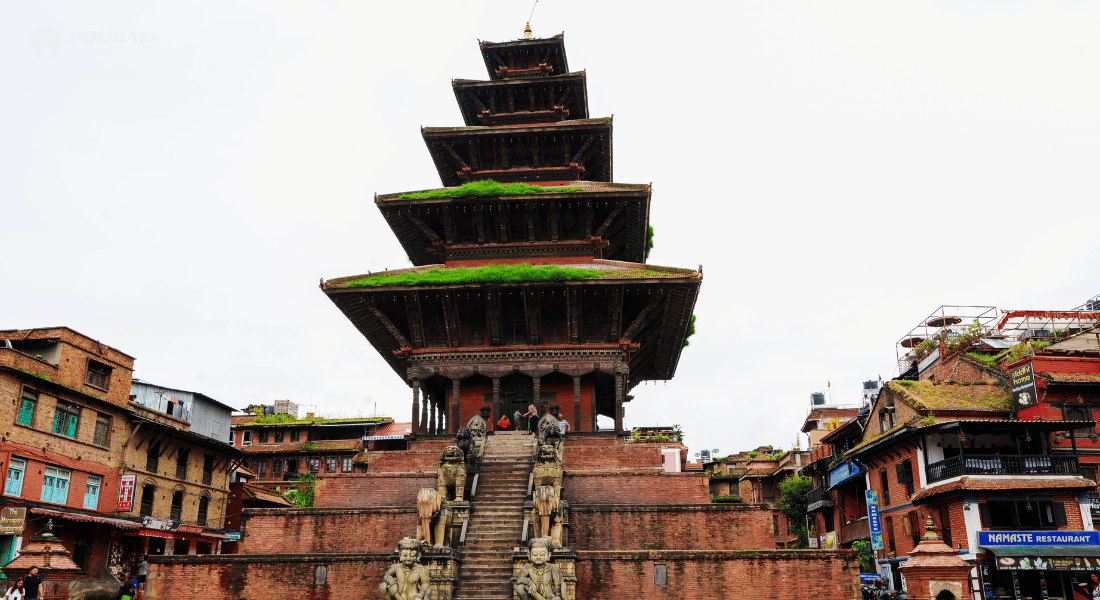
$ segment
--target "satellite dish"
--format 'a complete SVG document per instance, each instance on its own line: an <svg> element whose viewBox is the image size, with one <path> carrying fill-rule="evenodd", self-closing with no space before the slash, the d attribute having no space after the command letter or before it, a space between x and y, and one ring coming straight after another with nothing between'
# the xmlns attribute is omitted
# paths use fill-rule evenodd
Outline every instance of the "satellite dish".
<svg viewBox="0 0 1100 600"><path fill-rule="evenodd" d="M695 457L699 457L700 456L700 452L695 452L694 455Z"/></svg>
<svg viewBox="0 0 1100 600"><path fill-rule="evenodd" d="M714 449L713 448L712 453L717 454L719 451L719 449Z"/></svg>

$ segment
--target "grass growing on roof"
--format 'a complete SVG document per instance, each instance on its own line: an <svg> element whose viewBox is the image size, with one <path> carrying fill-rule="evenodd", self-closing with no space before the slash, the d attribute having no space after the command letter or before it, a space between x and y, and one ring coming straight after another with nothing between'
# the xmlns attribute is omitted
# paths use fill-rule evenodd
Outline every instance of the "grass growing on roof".
<svg viewBox="0 0 1100 600"><path fill-rule="evenodd" d="M654 246L653 240L654 236L654 229L652 225L648 225L647 230L645 246L645 257L647 260L651 251Z"/></svg>
<svg viewBox="0 0 1100 600"><path fill-rule="evenodd" d="M490 179L463 184L458 189L453 188L401 194L398 199L416 199L442 197L471 196L520 195L529 194L573 192L584 191L579 187L543 187L521 183L502 184Z"/></svg>
<svg viewBox="0 0 1100 600"><path fill-rule="evenodd" d="M555 265L535 266L527 264L493 265L473 268L433 269L420 272L411 272L392 275L375 275L348 283L346 287L367 287L385 285L405 285L467 283L489 283L543 281L560 281L599 278L609 274L600 271L565 267Z"/></svg>

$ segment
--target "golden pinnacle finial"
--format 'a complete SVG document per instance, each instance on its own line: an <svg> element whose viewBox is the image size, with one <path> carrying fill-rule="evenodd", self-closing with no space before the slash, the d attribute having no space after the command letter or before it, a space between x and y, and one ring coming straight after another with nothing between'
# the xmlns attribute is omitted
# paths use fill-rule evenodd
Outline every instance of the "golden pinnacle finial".
<svg viewBox="0 0 1100 600"><path fill-rule="evenodd" d="M529 22L527 22L526 25L524 32L524 36L523 34L524 39L533 39L533 33L530 26Z"/></svg>
<svg viewBox="0 0 1100 600"><path fill-rule="evenodd" d="M933 520L929 514L926 521L926 534L922 537L922 541L940 541L940 537L936 534Z"/></svg>

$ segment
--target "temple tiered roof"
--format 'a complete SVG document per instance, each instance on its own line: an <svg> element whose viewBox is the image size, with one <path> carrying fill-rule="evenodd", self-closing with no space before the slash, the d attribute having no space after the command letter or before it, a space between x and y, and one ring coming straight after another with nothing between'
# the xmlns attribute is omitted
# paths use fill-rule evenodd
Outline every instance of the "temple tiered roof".
<svg viewBox="0 0 1100 600"><path fill-rule="evenodd" d="M487 70L491 79L497 80L555 76L569 73L564 44L564 33L549 38L523 39L500 43L481 41L480 47Z"/></svg>
<svg viewBox="0 0 1100 600"><path fill-rule="evenodd" d="M582 72L546 78L487 81L465 80L452 80L452 86L466 125L471 126L486 126L519 123L536 123L583 119L588 119L586 74Z"/></svg>

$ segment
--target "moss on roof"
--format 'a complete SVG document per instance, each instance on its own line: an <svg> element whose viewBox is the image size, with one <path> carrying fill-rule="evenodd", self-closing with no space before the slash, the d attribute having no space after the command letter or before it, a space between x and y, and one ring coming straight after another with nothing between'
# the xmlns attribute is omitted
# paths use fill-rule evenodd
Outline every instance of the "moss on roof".
<svg viewBox="0 0 1100 600"><path fill-rule="evenodd" d="M990 384L971 384L948 382L914 381L895 380L886 383L885 387L905 403L917 410L949 410L1012 411L1012 400L1010 390L1000 385Z"/></svg>
<svg viewBox="0 0 1100 600"><path fill-rule="evenodd" d="M390 417L365 417L343 418L307 417L299 420L283 413L256 417L252 420L243 422L239 421L233 425L266 426L305 425L316 424L339 424L344 423L348 424L363 423L369 424L393 422Z"/></svg>
<svg viewBox="0 0 1100 600"><path fill-rule="evenodd" d="M606 278L640 278L665 276L661 272L642 269L627 272L617 271L607 271L550 265L536 266L528 264L515 264L513 265L494 265L472 268L461 267L451 268L434 268L422 271L408 271L392 274L376 274L360 279L341 283L345 287L407 286L431 284L531 282L538 281L563 281Z"/></svg>
<svg viewBox="0 0 1100 600"><path fill-rule="evenodd" d="M399 195L398 199L417 199L443 197L477 196L521 195L549 193L560 193L584 191L584 188L576 187L543 187L521 183L502 184L490 179L466 183L456 188L447 188L420 192L404 193Z"/></svg>

